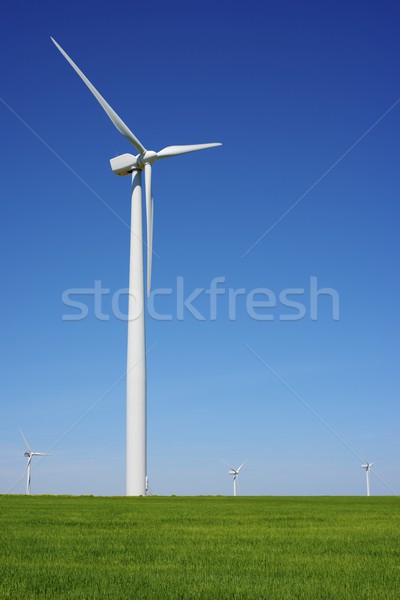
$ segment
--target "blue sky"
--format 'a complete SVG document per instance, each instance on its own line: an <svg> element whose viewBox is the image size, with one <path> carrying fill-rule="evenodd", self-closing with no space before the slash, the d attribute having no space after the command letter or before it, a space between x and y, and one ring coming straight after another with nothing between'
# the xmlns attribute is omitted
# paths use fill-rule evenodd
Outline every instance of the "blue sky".
<svg viewBox="0 0 400 600"><path fill-rule="evenodd" d="M365 494L365 481L359 458L377 462L371 485L373 494L399 493L398 434L399 297L398 256L400 101L398 68L400 12L396 3L353 2L349 3L290 2L218 3L156 2L110 7L109 3L17 2L4 8L0 55L2 79L1 103L1 273L0 492L23 492L24 452L18 425L38 452L55 446L53 455L32 469L33 493L124 494L125 400L124 374L126 357L126 323L111 315L111 296L128 285L129 219L129 180L112 175L109 158L132 150L128 142L118 134L87 89L51 43L50 34L56 38L145 145L155 150L178 143L224 142L222 148L159 162L154 169L155 210L153 288L173 288L172 296L155 301L161 313L176 306L177 277L183 277L185 290L208 288L214 277L226 277L226 288L267 288L277 295L286 288L304 288L305 317L294 322L278 318L294 312L282 306L258 311L275 317L267 322L250 318L244 299L238 298L236 320L228 319L227 294L219 297L217 319L198 321L186 311L184 320L148 321L148 389L149 478L154 494L231 494L231 482L221 458L236 464L248 459L240 477L241 494ZM96 279L111 292L103 301L108 321L95 319L91 300L87 319L76 322L62 320L64 289L93 287ZM341 317L334 321L329 297L320 297L318 320L310 319L310 277L317 277L318 285L338 291ZM194 304L207 317L209 297L203 294ZM247 250L270 228L270 232L246 255ZM97 407L75 425L94 403Z"/></svg>

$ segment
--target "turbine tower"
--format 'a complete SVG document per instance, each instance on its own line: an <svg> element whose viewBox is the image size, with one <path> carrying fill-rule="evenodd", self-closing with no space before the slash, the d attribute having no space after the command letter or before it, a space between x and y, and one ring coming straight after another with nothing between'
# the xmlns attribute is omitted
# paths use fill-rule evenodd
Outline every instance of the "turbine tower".
<svg viewBox="0 0 400 600"><path fill-rule="evenodd" d="M46 453L34 452L32 451L21 428L20 432L25 443L27 450L23 455L28 459L27 462L26 473L27 471L26 491L26 495L30 495L31 479L31 462L33 456L46 456L50 455Z"/></svg>
<svg viewBox="0 0 400 600"><path fill-rule="evenodd" d="M374 463L370 463L366 462L365 464L362 464L362 468L365 469L366 475L367 495L368 496L370 496L370 472L371 468Z"/></svg>
<svg viewBox="0 0 400 600"><path fill-rule="evenodd" d="M126 153L110 160L112 172L121 176L128 175L132 176L131 208L130 262L129 281L128 332L127 365L126 454L126 495L131 496L145 495L148 487L146 461L147 452L146 443L146 359L145 336L144 294L143 243L142 210L142 174L144 170L147 229L147 295L150 295L151 277L154 205L152 191L152 165L158 160L221 145L217 143L190 145L169 146L157 152L146 149L143 145L101 95L57 42L51 37L54 44L80 77L95 97L119 132L135 147L139 154L135 155Z"/></svg>
<svg viewBox="0 0 400 600"><path fill-rule="evenodd" d="M237 496L237 479L240 471L244 465L246 461L241 464L237 469L234 469L230 464L225 461L223 461L229 468L229 474L233 476L233 496Z"/></svg>

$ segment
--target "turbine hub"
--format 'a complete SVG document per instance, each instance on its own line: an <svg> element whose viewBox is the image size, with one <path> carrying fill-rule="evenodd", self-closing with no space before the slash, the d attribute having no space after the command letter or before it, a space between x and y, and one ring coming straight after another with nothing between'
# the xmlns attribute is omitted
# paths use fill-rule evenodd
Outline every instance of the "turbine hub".
<svg viewBox="0 0 400 600"><path fill-rule="evenodd" d="M146 151L145 153L138 156L137 161L139 168L144 168L145 164L153 164L157 158L157 153L153 151Z"/></svg>

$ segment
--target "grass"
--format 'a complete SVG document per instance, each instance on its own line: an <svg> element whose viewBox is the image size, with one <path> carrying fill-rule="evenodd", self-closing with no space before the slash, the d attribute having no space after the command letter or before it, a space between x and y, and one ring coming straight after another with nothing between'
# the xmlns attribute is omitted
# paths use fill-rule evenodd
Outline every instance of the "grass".
<svg viewBox="0 0 400 600"><path fill-rule="evenodd" d="M133 498L24 496L2 496L0 502L0 598L9 600L38 598L91 600L192 599L220 600L241 598L274 600L307 599L397 600L400 596L400 546L399 499L387 497L356 498L352 497L161 497Z"/></svg>

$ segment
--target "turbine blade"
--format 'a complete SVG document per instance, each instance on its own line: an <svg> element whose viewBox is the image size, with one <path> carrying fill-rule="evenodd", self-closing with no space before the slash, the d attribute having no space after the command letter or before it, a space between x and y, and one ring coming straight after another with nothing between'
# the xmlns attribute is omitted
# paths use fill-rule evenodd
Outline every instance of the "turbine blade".
<svg viewBox="0 0 400 600"><path fill-rule="evenodd" d="M27 448L30 453L32 453L31 449L23 432L21 428L19 428L21 434Z"/></svg>
<svg viewBox="0 0 400 600"><path fill-rule="evenodd" d="M248 461L244 461L237 470L237 473L239 473L239 472L246 463Z"/></svg>
<svg viewBox="0 0 400 600"><path fill-rule="evenodd" d="M151 286L152 258L153 225L153 219L154 205L152 193L152 167L150 163L145 163L145 185L146 207L147 233L147 295L149 298Z"/></svg>
<svg viewBox="0 0 400 600"><path fill-rule="evenodd" d="M93 94L100 104L114 125L123 136L135 146L140 153L144 153L146 150L141 143L117 114L106 101L72 60L56 41L51 36L51 40L60 52L73 68Z"/></svg>
<svg viewBox="0 0 400 600"><path fill-rule="evenodd" d="M208 144L186 145L169 146L163 149L157 153L157 158L160 159L167 158L187 153L199 150L220 146L223 144L219 143L210 143Z"/></svg>
<svg viewBox="0 0 400 600"><path fill-rule="evenodd" d="M33 452L32 452L32 456L49 456L51 455L47 453Z"/></svg>
<svg viewBox="0 0 400 600"><path fill-rule="evenodd" d="M226 460L221 459L223 463L224 463L232 470L230 471L236 472L236 471L230 464L225 461Z"/></svg>

